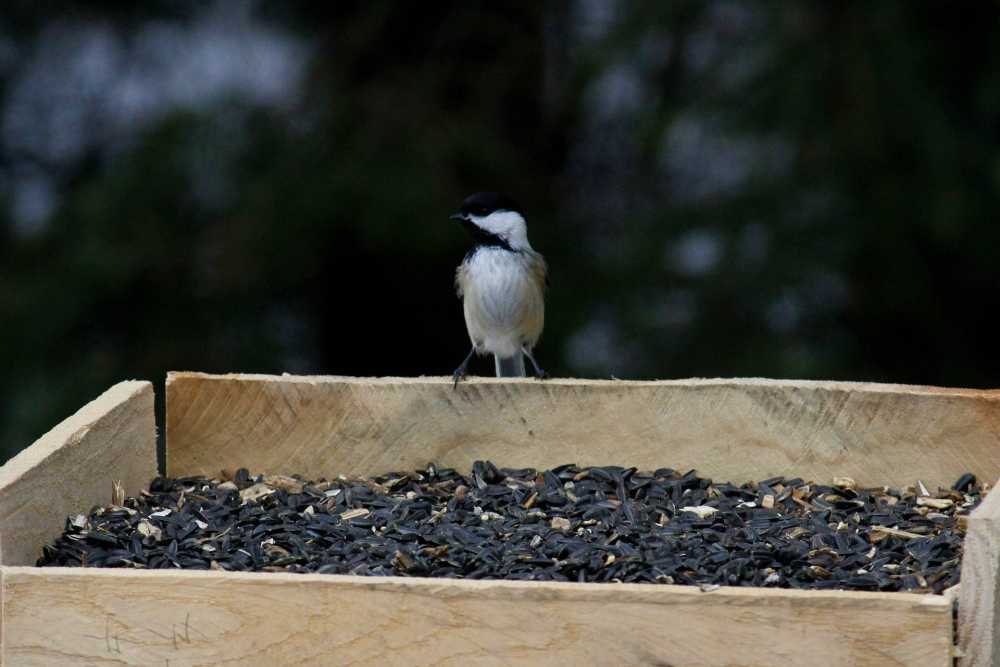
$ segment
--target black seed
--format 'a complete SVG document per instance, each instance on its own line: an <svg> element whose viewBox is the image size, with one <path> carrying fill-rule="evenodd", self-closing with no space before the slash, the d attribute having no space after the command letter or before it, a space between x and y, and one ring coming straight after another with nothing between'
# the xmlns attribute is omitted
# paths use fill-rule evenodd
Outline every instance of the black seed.
<svg viewBox="0 0 1000 667"><path fill-rule="evenodd" d="M240 490L247 488L253 484L250 478L249 471L245 468L239 468L234 475L233 481Z"/></svg>
<svg viewBox="0 0 1000 667"><path fill-rule="evenodd" d="M956 481L952 488L957 491L962 492L966 492L976 484L976 476L970 473L965 473Z"/></svg>
<svg viewBox="0 0 1000 667"><path fill-rule="evenodd" d="M650 474L618 466L583 468L568 463L548 471L502 468L485 461L475 463L469 476L431 464L421 471L339 481L275 480L274 493L243 503L238 490L217 488L221 480L154 478L149 492L126 500L125 508L95 508L86 516L67 519L63 536L43 549L38 565L169 568L338 573L545 581L632 582L897 591L941 591L959 580L963 530L954 517L971 511L982 497L974 475L965 475L939 496L954 501L951 507L929 513L917 504L914 490L851 489L780 477L741 485L721 483L664 467ZM269 480L240 468L232 478L239 490Z"/></svg>

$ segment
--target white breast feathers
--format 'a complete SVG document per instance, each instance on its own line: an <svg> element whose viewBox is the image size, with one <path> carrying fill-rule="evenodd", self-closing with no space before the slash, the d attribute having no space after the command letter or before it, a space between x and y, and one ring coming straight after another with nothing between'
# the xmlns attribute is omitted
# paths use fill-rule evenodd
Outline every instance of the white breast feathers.
<svg viewBox="0 0 1000 667"><path fill-rule="evenodd" d="M530 350L540 337L544 323L544 301L545 263L541 256L532 250L513 252L504 248L482 247L475 250L460 266L456 275L456 283L463 300L465 318L470 338L480 353L489 352L505 358L511 357L523 346Z"/></svg>

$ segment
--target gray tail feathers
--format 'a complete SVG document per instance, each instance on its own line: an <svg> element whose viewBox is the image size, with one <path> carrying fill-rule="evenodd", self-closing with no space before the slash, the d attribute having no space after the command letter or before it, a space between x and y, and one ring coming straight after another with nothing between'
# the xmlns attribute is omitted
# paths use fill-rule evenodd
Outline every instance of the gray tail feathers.
<svg viewBox="0 0 1000 667"><path fill-rule="evenodd" d="M523 353L519 349L513 357L505 358L501 358L495 355L496 377L525 377L526 373Z"/></svg>

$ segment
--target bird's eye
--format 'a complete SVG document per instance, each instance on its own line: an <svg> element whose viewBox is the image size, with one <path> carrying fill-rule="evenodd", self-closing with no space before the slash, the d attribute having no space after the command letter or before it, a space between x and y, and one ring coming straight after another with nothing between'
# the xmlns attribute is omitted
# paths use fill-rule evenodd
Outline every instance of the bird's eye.
<svg viewBox="0 0 1000 667"><path fill-rule="evenodd" d="M475 210L477 214L482 216L487 214L488 210L484 207L479 207Z"/></svg>

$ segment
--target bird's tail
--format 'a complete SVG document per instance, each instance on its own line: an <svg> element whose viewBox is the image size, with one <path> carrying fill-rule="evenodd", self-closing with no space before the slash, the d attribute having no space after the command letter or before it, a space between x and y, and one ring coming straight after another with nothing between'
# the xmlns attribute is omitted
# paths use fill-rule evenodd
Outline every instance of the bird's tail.
<svg viewBox="0 0 1000 667"><path fill-rule="evenodd" d="M523 353L519 350L511 357L505 359L495 355L496 377L525 377L526 373Z"/></svg>

